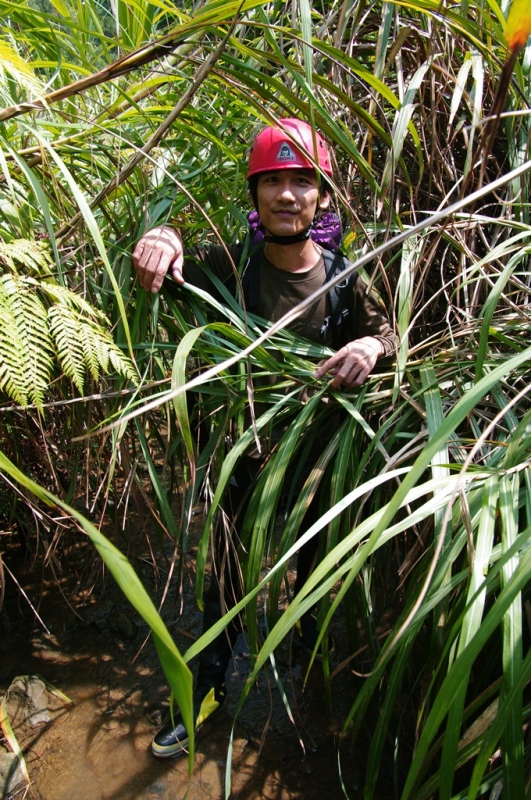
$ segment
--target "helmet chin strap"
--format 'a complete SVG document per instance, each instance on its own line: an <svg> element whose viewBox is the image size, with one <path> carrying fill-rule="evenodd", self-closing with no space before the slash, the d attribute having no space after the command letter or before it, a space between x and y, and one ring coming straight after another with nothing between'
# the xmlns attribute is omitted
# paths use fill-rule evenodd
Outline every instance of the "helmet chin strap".
<svg viewBox="0 0 531 800"><path fill-rule="evenodd" d="M306 229L297 234L289 236L279 236L266 234L264 238L264 242L269 243L283 245L289 245L299 243L307 240L311 237L311 233L313 226L313 221L312 224Z"/></svg>

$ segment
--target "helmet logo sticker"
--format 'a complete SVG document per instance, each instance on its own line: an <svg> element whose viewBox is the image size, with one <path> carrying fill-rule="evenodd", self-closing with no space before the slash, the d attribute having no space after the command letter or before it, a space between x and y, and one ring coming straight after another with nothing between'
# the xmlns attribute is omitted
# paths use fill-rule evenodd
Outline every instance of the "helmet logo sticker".
<svg viewBox="0 0 531 800"><path fill-rule="evenodd" d="M283 142L280 148L276 157L276 163L296 162L297 158L296 154L287 142Z"/></svg>

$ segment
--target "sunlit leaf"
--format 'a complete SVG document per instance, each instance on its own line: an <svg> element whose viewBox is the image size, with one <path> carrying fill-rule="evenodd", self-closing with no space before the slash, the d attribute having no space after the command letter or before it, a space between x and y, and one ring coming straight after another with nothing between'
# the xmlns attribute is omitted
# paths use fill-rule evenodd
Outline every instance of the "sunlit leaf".
<svg viewBox="0 0 531 800"><path fill-rule="evenodd" d="M510 7L505 30L505 37L510 50L513 51L524 48L531 32L531 5L529 0L512 0Z"/></svg>

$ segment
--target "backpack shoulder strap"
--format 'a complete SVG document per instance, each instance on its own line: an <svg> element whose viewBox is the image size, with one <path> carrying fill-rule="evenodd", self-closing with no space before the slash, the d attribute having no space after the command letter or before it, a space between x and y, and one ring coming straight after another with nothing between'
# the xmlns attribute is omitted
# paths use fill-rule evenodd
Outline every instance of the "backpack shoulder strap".
<svg viewBox="0 0 531 800"><path fill-rule="evenodd" d="M350 311L351 288L357 280L357 272L354 272L331 289L328 294L329 302L329 314L325 318L321 331L321 337L325 341L329 327L333 329L334 346L338 347L343 346L344 330ZM323 250L323 255L327 282L350 266L350 262L340 250Z"/></svg>
<svg viewBox="0 0 531 800"><path fill-rule="evenodd" d="M260 297L260 271L263 247L261 243L253 247L249 252L247 262L244 267L242 274L242 283L246 306L248 311L255 312L258 306Z"/></svg>

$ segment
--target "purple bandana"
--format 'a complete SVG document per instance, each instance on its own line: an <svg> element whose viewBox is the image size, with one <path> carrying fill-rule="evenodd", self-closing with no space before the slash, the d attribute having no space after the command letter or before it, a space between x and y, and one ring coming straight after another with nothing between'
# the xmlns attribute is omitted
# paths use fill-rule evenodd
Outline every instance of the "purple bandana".
<svg viewBox="0 0 531 800"><path fill-rule="evenodd" d="M328 250L334 250L339 248L342 237L342 233L340 220L334 212L325 212L313 221L311 231L311 239L317 244ZM265 231L262 225L257 210L252 210L248 216L248 223L251 236L251 246L255 245L262 241L265 237Z"/></svg>

